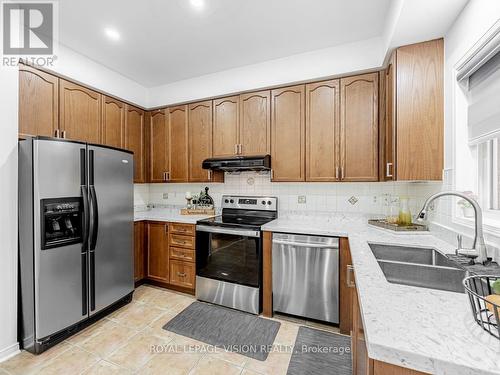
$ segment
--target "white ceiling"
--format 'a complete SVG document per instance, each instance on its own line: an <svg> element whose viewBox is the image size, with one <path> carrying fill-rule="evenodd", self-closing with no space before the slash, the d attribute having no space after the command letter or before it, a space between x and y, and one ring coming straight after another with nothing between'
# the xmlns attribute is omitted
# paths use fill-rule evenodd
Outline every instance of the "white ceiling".
<svg viewBox="0 0 500 375"><path fill-rule="evenodd" d="M382 36L391 0L205 0L205 8L200 11L193 8L188 0L84 0L61 0L59 4L59 34L61 43L147 87L151 87L228 69L342 44ZM115 43L104 36L105 27L114 27L121 35L121 39Z"/></svg>

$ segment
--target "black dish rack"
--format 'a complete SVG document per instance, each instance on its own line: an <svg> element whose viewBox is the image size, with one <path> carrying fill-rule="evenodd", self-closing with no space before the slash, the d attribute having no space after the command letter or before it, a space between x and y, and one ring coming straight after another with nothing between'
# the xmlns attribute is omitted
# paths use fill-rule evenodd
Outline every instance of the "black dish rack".
<svg viewBox="0 0 500 375"><path fill-rule="evenodd" d="M463 284L468 295L470 302L474 319L482 328L493 336L500 340L500 305L491 302L486 300L486 296L494 294L491 285L494 281L500 279L500 276L476 275L467 277L463 280Z"/></svg>

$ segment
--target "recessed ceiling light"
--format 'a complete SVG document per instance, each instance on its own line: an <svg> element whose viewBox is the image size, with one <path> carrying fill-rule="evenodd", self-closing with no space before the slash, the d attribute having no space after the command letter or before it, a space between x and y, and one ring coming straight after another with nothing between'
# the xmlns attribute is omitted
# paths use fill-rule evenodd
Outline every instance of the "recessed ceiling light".
<svg viewBox="0 0 500 375"><path fill-rule="evenodd" d="M108 38L114 41L118 41L120 38L120 34L117 30L113 28L108 27L103 30Z"/></svg>
<svg viewBox="0 0 500 375"><path fill-rule="evenodd" d="M190 3L193 8L197 10L202 10L205 6L205 0L190 0Z"/></svg>

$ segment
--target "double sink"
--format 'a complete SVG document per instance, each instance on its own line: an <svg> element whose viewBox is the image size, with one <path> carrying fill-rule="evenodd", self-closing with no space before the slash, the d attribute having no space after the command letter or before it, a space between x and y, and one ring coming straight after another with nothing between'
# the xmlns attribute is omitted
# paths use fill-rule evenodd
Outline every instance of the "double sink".
<svg viewBox="0 0 500 375"><path fill-rule="evenodd" d="M383 272L387 280L392 283L456 292L463 293L465 292L462 281L467 275L467 270L463 268L457 263L451 260L441 253L432 248L424 248L405 246L378 244L370 243L369 245Z"/></svg>

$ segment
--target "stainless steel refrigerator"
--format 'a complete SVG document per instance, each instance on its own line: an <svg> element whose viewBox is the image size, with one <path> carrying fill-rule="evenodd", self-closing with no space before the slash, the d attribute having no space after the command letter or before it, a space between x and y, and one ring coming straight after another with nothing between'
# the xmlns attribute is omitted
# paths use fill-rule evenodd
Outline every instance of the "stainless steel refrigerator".
<svg viewBox="0 0 500 375"><path fill-rule="evenodd" d="M124 150L54 138L35 137L19 141L19 336L21 347L35 353L39 353L96 320L110 311L130 301L134 287L133 274L133 154Z"/></svg>

